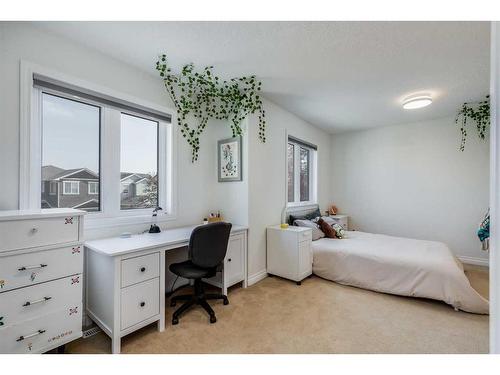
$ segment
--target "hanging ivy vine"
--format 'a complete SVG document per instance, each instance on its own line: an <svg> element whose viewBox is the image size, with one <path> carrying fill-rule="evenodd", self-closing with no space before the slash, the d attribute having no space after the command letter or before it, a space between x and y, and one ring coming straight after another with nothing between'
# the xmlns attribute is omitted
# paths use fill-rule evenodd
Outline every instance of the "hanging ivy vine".
<svg viewBox="0 0 500 375"><path fill-rule="evenodd" d="M258 112L259 126L259 138L262 142L266 142L265 131L265 113L260 95L261 83L254 75L231 79L227 81L221 79L213 74L213 66L206 67L201 71L196 71L193 64L188 64L183 67L179 75L173 74L167 62L167 57L163 53L156 63L156 69L163 80L166 89L175 106L177 113L177 122L183 136L191 147L192 151L192 163L198 159L200 144L199 139L207 124L209 119L228 120L234 137L242 134L241 123L248 115ZM191 127L187 122L194 117L198 125Z"/></svg>
<svg viewBox="0 0 500 375"><path fill-rule="evenodd" d="M455 120L456 125L460 125L461 139L460 151L464 151L467 137L467 124L471 121L475 123L477 132L480 139L484 141L487 128L490 126L490 105L489 94L483 101L472 103L464 103L459 111Z"/></svg>

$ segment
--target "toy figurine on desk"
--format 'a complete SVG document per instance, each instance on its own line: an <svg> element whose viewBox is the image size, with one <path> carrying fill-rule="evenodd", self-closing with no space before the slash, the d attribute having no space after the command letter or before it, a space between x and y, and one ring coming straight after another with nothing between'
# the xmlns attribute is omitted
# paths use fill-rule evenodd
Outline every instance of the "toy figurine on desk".
<svg viewBox="0 0 500 375"><path fill-rule="evenodd" d="M161 231L160 227L157 224L157 212L161 210L162 210L162 208L158 206L153 211L152 219L152 223L149 230L149 233L160 233Z"/></svg>

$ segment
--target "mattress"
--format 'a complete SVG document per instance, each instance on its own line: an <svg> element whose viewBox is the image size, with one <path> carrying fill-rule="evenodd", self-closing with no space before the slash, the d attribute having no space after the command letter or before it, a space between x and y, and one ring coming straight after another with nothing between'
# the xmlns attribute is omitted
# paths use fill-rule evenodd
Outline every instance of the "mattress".
<svg viewBox="0 0 500 375"><path fill-rule="evenodd" d="M489 314L489 302L473 289L465 274L461 263L444 243L404 238L354 231L347 231L345 239L335 239L323 238L312 243L313 253L313 273L323 278L344 284L386 293L415 297L428 298L443 301L457 309L473 313Z"/></svg>

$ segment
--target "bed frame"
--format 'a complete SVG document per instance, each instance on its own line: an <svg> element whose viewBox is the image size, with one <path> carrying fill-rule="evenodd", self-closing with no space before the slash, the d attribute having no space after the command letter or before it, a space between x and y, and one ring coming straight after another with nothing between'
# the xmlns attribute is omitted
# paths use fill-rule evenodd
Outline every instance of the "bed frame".
<svg viewBox="0 0 500 375"><path fill-rule="evenodd" d="M319 205L315 205L311 206L307 206L307 208L297 207L291 207L287 208L285 216L286 221L289 225L293 225L294 224L290 222L290 214L295 215L305 215L309 213L311 213L319 209Z"/></svg>

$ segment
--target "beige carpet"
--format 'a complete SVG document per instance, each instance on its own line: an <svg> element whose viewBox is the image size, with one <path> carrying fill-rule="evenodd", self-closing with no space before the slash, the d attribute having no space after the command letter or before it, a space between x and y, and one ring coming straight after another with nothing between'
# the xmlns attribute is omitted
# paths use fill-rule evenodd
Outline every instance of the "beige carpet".
<svg viewBox="0 0 500 375"><path fill-rule="evenodd" d="M230 305L224 307L221 302L212 303L218 319L216 324L209 324L208 317L202 309L194 308L182 316L178 325L172 326L170 322L173 308L167 307L167 327L163 333L157 333L155 323L122 339L122 353L488 353L488 316L484 316L455 311L447 305L441 302L388 295L340 285L317 277L308 278L299 287L292 282L275 277L269 277L246 289L234 288L229 294ZM103 332L90 338L77 340L67 347L68 353L110 353L110 340ZM483 295L488 295L488 271L479 267L472 267L467 273L474 287Z"/></svg>

